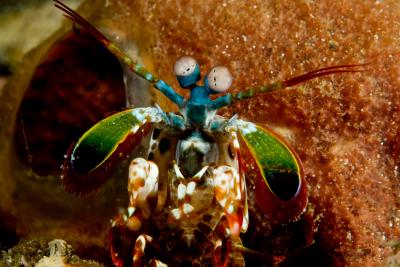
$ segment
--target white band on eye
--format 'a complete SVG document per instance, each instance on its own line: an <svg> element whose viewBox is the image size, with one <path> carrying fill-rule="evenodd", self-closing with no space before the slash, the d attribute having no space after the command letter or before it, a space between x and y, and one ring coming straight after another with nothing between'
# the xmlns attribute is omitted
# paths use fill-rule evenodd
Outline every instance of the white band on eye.
<svg viewBox="0 0 400 267"><path fill-rule="evenodd" d="M207 76L207 81L210 88L220 93L224 92L228 90L232 83L233 78L231 74L227 68L222 66L218 66L211 69L211 70Z"/></svg>
<svg viewBox="0 0 400 267"><path fill-rule="evenodd" d="M189 56L183 56L177 60L174 66L174 72L176 76L188 76L193 73L197 65L197 63L195 59Z"/></svg>

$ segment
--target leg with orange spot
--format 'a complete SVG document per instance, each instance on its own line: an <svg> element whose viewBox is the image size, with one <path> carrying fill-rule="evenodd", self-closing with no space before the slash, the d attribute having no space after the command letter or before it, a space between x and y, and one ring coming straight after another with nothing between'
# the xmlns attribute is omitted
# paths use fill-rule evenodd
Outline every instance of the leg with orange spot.
<svg viewBox="0 0 400 267"><path fill-rule="evenodd" d="M149 255L145 254L155 250L159 250L159 247L154 242L152 236L145 234L141 234L137 231L134 231L127 226L128 223L119 215L114 221L111 231L111 252L113 264L118 267L131 266L137 267L150 266L154 266L163 267L168 266L161 261L156 259L149 260Z"/></svg>
<svg viewBox="0 0 400 267"><path fill-rule="evenodd" d="M238 170L231 166L223 165L214 169L213 174L214 184L215 198L219 204L223 209L228 221L228 226L230 231L233 236L239 236L240 232L246 232L248 223L247 200L245 183L243 175L239 174Z"/></svg>
<svg viewBox="0 0 400 267"><path fill-rule="evenodd" d="M158 260L154 259L152 259L151 261L150 259L149 266L150 267L167 267L168 265Z"/></svg>
<svg viewBox="0 0 400 267"><path fill-rule="evenodd" d="M110 252L113 264L117 267L122 267L127 265L131 260L128 258L131 254L132 240L135 240L134 234L126 227L126 223L127 217L125 214L120 214L114 218L111 222L110 237Z"/></svg>
<svg viewBox="0 0 400 267"><path fill-rule="evenodd" d="M146 248L152 245L154 245L153 239L154 238L150 236L145 234L141 234L136 240L135 243L132 255L133 255L132 260L132 266L135 267L149 266L152 267L167 267L168 265L157 259L146 260L145 256L146 252Z"/></svg>
<svg viewBox="0 0 400 267"><path fill-rule="evenodd" d="M133 251L133 258L132 262L133 262L132 266L138 267L145 266L144 256L147 243L152 241L152 237L142 234L136 239Z"/></svg>
<svg viewBox="0 0 400 267"><path fill-rule="evenodd" d="M242 243L239 236L233 235L230 229L228 218L225 216L223 216L220 221L215 230L216 236L217 234L217 239L214 243L214 249L213 253L214 257L214 265L221 267L227 266L234 267L241 267L245 266L245 262L244 257L241 250L237 248L242 247Z"/></svg>
<svg viewBox="0 0 400 267"><path fill-rule="evenodd" d="M157 165L153 161L148 161L142 158L137 158L132 160L129 167L128 192L130 197L130 201L128 209L129 217L132 217L137 210L140 210L144 218L148 219L151 215L154 209L154 205L157 200L158 187L159 181L159 173Z"/></svg>
<svg viewBox="0 0 400 267"><path fill-rule="evenodd" d="M159 177L157 165L142 158L137 158L131 161L129 168L128 188L129 198L129 204L126 212L119 215L112 221L111 234L111 253L113 262L115 266L128 266L132 263L135 266L145 266L141 263L143 256L146 243L150 242L152 238L148 235L142 233L146 233L145 226L149 220L157 204L158 184ZM144 251L141 252L141 247Z"/></svg>
<svg viewBox="0 0 400 267"><path fill-rule="evenodd" d="M218 237L217 241L215 243L214 260L217 266L245 266L244 258L240 250L237 248L242 246L241 240L239 236L241 232L245 232L247 229L248 221L246 189L244 182L244 177L235 167L224 165L214 169L213 173L215 197L218 204L222 207L224 214L215 230Z"/></svg>

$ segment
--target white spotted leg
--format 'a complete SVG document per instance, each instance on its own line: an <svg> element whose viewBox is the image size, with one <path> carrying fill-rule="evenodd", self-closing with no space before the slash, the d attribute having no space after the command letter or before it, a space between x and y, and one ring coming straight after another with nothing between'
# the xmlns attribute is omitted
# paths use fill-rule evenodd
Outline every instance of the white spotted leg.
<svg viewBox="0 0 400 267"><path fill-rule="evenodd" d="M146 243L151 241L151 237L143 234L138 236L139 232L143 226L145 221L151 216L153 209L156 205L152 205L152 201L157 200L159 172L157 166L154 162L148 161L142 158L137 158L131 161L129 168L128 186L127 187L129 195L129 203L127 213L118 216L112 221L111 236L112 241L111 250L113 261L116 266L124 266L125 260L127 256L126 253L133 254L133 260L134 266L143 266L140 263L143 257ZM125 243L131 238L135 241L135 236L137 237L134 246L133 251L127 251L129 249Z"/></svg>
<svg viewBox="0 0 400 267"><path fill-rule="evenodd" d="M150 259L149 266L150 267L167 267L168 265L158 260L154 259L152 259L151 261Z"/></svg>
<svg viewBox="0 0 400 267"><path fill-rule="evenodd" d="M152 213L152 209L149 201L157 197L159 173L157 165L153 161L148 161L142 158L137 158L132 160L129 167L128 192L129 193L130 201L128 208L128 221L133 221L126 224L133 231L139 230L141 223L140 218L148 219Z"/></svg>
<svg viewBox="0 0 400 267"><path fill-rule="evenodd" d="M247 200L245 185L244 176L239 174L238 170L230 166L223 165L216 168L213 171L215 198L224 211L224 216L221 220L216 230L221 239L215 243L214 258L218 265L225 266L229 260L231 266L244 266L244 259L240 252L236 251L235 247L242 244L239 236L240 232L246 231L248 223Z"/></svg>
<svg viewBox="0 0 400 267"><path fill-rule="evenodd" d="M133 253L133 266L137 267L144 266L143 258L145 253L145 250L147 242L151 242L152 241L152 237L149 236L144 234L140 234L142 235L139 235L135 242Z"/></svg>
<svg viewBox="0 0 400 267"><path fill-rule="evenodd" d="M196 182L201 179L203 175L207 170L209 166L204 167L193 177L191 181L187 182L176 164L174 164L174 168L175 174L179 182L177 189L177 195L178 207L170 211L174 220L179 220L188 216L196 209L192 206L191 202L192 196L196 188L197 183Z"/></svg>
<svg viewBox="0 0 400 267"><path fill-rule="evenodd" d="M161 267L165 267L169 266L160 261L156 259L153 259L149 261L149 265L145 264L143 260L145 253L145 251L147 244L152 242L153 238L148 235L143 234L139 235L135 242L133 253L133 262L132 266L136 267L147 266Z"/></svg>
<svg viewBox="0 0 400 267"><path fill-rule="evenodd" d="M243 189L244 179L241 179L241 177L236 169L230 166L222 165L213 170L214 183L215 197L220 206L224 209L227 219L228 219L230 235L234 236L238 236L243 228L247 229L247 206L246 202L245 189Z"/></svg>

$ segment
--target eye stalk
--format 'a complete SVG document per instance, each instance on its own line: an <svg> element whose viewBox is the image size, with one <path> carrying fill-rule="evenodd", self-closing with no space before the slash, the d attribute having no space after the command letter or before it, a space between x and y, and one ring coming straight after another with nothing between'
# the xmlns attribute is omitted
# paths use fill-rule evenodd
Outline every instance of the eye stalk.
<svg viewBox="0 0 400 267"><path fill-rule="evenodd" d="M210 89L211 89L217 93L223 93L227 91L231 85L232 83L233 78L231 74L227 68L222 66L216 66L209 72L206 79L206 83Z"/></svg>
<svg viewBox="0 0 400 267"><path fill-rule="evenodd" d="M198 64L195 59L189 56L185 56L180 58L176 61L176 62L174 66L174 72L182 88L186 88L191 86L195 84L196 82L200 80L200 69Z"/></svg>

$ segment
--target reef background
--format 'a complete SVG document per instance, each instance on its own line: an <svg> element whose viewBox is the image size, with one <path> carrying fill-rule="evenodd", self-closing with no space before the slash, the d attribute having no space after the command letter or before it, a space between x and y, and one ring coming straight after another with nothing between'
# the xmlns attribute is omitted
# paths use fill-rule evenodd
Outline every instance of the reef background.
<svg viewBox="0 0 400 267"><path fill-rule="evenodd" d="M319 226L315 234L316 246L332 266L380 266L397 252L400 224L399 204L400 126L400 65L400 1L292 1L288 0L264 1L188 1L109 1L96 5L97 12L90 18L108 31L136 44L140 57L152 70L175 88L179 87L173 76L172 67L176 59L183 55L192 55L198 60L204 73L214 65L227 65L234 77L232 91L237 92L246 88L292 77L324 66L355 63L369 63L367 72L354 74L340 74L312 81L290 90L272 93L222 110L222 114L229 116L237 113L240 117L268 126L283 135L296 150L303 162L310 193L310 202ZM57 192L62 200L55 204L54 199L34 205L22 196L20 184L8 180L18 176L18 182L30 176L14 170L18 165L12 142L18 106L25 90L11 91L11 85L0 91L0 100L4 103L0 110L0 139L3 146L0 150L2 210L4 225L15 225L16 236L27 238L46 237L71 238L70 242L79 248L85 242L99 248L104 244L106 224L113 212L112 208L103 214L92 207L104 207L105 200L90 202L92 206L85 209L85 202L62 193L55 179L40 180L47 186L34 184L32 192ZM50 204L56 210L65 202L72 204L62 212L66 216L57 220L38 211ZM171 108L162 96L155 92L157 101L164 108ZM22 56L9 64L16 66L28 58ZM90 224L96 221L97 229ZM19 76L29 80L29 75ZM94 1L86 1L87 7ZM44 226L52 222L52 227Z"/></svg>

